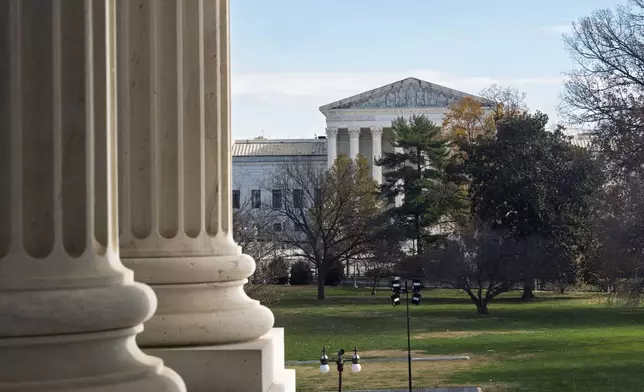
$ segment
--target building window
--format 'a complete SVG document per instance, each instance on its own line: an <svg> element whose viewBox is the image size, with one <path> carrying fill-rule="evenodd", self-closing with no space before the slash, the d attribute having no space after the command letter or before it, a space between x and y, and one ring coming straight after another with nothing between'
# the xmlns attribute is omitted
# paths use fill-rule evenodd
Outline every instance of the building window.
<svg viewBox="0 0 644 392"><path fill-rule="evenodd" d="M301 189L294 189L293 192L293 202L294 208L303 208L303 190Z"/></svg>
<svg viewBox="0 0 644 392"><path fill-rule="evenodd" d="M282 191L278 189L272 191L272 207L275 209L281 209L282 207Z"/></svg>
<svg viewBox="0 0 644 392"><path fill-rule="evenodd" d="M280 223L274 223L273 228L275 232L281 232L282 230L282 224Z"/></svg>
<svg viewBox="0 0 644 392"><path fill-rule="evenodd" d="M314 194L314 198L315 204L316 206L320 206L322 203L322 198L321 189L317 188L316 187Z"/></svg>
<svg viewBox="0 0 644 392"><path fill-rule="evenodd" d="M240 207L240 190L233 190L232 193L232 205L234 209L239 209Z"/></svg>
<svg viewBox="0 0 644 392"><path fill-rule="evenodd" d="M252 190L252 208L260 208L261 206L261 190Z"/></svg>

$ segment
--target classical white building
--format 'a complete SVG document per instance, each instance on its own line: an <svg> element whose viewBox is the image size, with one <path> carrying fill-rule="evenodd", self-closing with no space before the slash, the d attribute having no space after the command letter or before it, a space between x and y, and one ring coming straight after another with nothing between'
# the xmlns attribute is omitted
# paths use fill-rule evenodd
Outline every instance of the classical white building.
<svg viewBox="0 0 644 392"><path fill-rule="evenodd" d="M321 168L327 167L327 142L325 138L314 139L270 140L263 139L255 140L237 140L232 148L233 172L233 189L232 200L233 208L239 208L247 203L257 203L263 206L271 206L273 202L271 184L273 175L279 168L281 164L304 160L310 161Z"/></svg>
<svg viewBox="0 0 644 392"><path fill-rule="evenodd" d="M407 119L415 115L423 115L440 126L444 116L450 105L466 97L470 97L482 103L484 107L490 108L494 107L494 102L477 96L411 77L319 107L326 119L325 135L314 139L296 139L274 140L266 139L236 140L232 148L233 174L232 208L251 205L256 208L270 208L273 204L273 192L280 192L270 188L271 178L281 164L305 160L309 160L322 169L331 166L339 153L355 158L359 153L365 156L372 169L373 178L378 182L382 182L382 168L372 163L385 152L392 152L394 148L390 142L392 121L401 116ZM587 134L577 134L572 140L573 144L586 148L590 147L590 140ZM279 222L282 230L289 222Z"/></svg>
<svg viewBox="0 0 644 392"><path fill-rule="evenodd" d="M339 153L355 158L359 153L365 156L372 169L373 179L382 183L382 168L372 163L385 152L393 152L393 147L390 141L392 121L401 116L408 119L415 115L424 115L440 126L444 115L450 105L466 97L472 97L486 106L492 107L493 102L477 96L411 77L319 107L326 118L325 136L315 139L261 140L236 140L233 149L233 185L236 199L245 200L261 189L262 202L270 206L271 198L266 183L279 164L305 158L311 159L322 167L330 167Z"/></svg>
<svg viewBox="0 0 644 392"><path fill-rule="evenodd" d="M452 104L466 97L471 97L482 103L484 107L491 107L495 104L490 100L411 77L319 107L326 118L326 133L328 141L327 154L329 167L339 153L346 154L353 158L359 153L363 154L372 166L373 176L376 181L382 182L382 169L372 163L380 157L383 152L394 152L390 142L392 121L399 117L408 119L415 115L423 115L440 126L445 113Z"/></svg>
<svg viewBox="0 0 644 392"><path fill-rule="evenodd" d="M484 107L491 108L495 105L493 101L415 78L410 77L405 79L334 102L324 105L319 108L326 119L325 135L316 139L258 140L236 140L233 146L233 186L243 199L250 197L253 189L266 189L266 181L275 170L280 163L307 158L321 165L331 166L338 154L344 154L354 158L360 153L365 156L372 168L373 179L382 182L382 169L372 163L385 152L393 152L393 147L390 141L392 121L401 116L408 119L415 115L423 115L440 126L444 116L450 105L466 97L470 97L482 103ZM590 146L590 140L587 134L578 134L572 139L572 143L585 148ZM265 191L261 195L263 204L271 204L270 195Z"/></svg>

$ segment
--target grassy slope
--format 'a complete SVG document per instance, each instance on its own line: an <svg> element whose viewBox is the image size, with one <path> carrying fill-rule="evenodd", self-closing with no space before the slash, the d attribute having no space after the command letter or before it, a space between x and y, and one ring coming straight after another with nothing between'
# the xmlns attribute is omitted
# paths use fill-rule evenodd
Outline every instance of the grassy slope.
<svg viewBox="0 0 644 392"><path fill-rule="evenodd" d="M469 300L458 291L426 291L422 306L412 308L412 348L429 355L444 354L468 354L474 357L470 363L416 364L415 386L458 385L482 385L485 391L549 392L572 391L644 391L644 309L633 309L603 305L600 297L590 294L561 297L539 292L541 300L531 303L519 303L516 293L508 294L491 304L489 316L478 316ZM327 301L315 301L314 289L291 287L278 305L272 308L276 316L276 326L286 327L286 348L288 361L318 359L322 345L348 350L356 344L366 358L386 355L407 356L405 351L382 353L375 350L406 350L405 306L393 308L390 304L387 290L373 298L367 290L329 289ZM385 384L389 387L406 387L406 368L404 363L385 367L365 364L365 371L359 375L346 374L347 387L378 388ZM335 374L329 377L316 374L317 366L297 367L300 390L327 390L335 385Z"/></svg>

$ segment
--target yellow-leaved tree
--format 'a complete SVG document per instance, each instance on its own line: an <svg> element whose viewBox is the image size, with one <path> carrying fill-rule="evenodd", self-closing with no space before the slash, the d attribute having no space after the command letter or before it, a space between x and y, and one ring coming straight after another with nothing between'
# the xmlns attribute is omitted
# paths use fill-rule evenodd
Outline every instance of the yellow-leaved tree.
<svg viewBox="0 0 644 392"><path fill-rule="evenodd" d="M481 102L471 97L466 97L451 105L444 116L442 127L444 137L457 143L464 142L473 142L477 137L493 135L495 128L493 115Z"/></svg>

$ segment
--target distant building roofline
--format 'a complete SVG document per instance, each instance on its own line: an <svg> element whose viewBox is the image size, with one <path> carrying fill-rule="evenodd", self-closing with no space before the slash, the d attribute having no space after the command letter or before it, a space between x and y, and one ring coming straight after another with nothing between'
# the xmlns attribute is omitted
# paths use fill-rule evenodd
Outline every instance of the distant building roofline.
<svg viewBox="0 0 644 392"><path fill-rule="evenodd" d="M326 142L326 139L320 139L313 138L309 139L243 139L235 140L233 144L268 144L289 143L306 143L317 142L322 143Z"/></svg>

